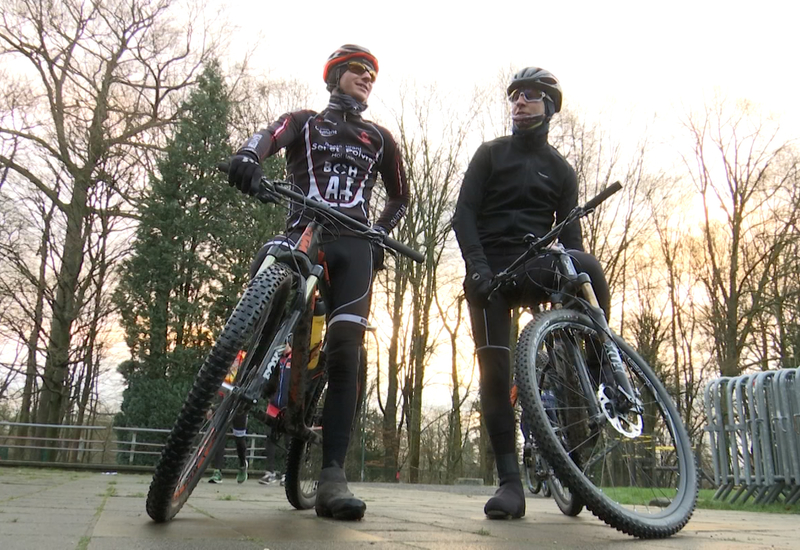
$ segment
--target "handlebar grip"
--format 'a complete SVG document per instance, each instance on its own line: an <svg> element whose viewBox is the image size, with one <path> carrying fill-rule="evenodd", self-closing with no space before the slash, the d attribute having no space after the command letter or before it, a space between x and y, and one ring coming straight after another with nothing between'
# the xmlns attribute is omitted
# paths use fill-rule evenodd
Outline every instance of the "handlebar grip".
<svg viewBox="0 0 800 550"><path fill-rule="evenodd" d="M583 209L587 211L591 210L597 207L597 206L622 188L622 186L619 181L617 181L606 187L601 192L591 199L584 205Z"/></svg>
<svg viewBox="0 0 800 550"><path fill-rule="evenodd" d="M226 161L222 161L216 164L216 166L217 170L223 173L228 173L230 168L230 164Z"/></svg>
<svg viewBox="0 0 800 550"><path fill-rule="evenodd" d="M417 263L424 263L425 259L425 256L417 250L413 249L402 243L390 237L385 237L383 241L386 246L410 258Z"/></svg>

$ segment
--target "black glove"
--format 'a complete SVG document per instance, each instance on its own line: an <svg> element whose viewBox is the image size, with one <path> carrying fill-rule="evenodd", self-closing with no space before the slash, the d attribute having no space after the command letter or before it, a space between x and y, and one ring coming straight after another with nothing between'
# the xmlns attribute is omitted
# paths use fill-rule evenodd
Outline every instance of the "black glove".
<svg viewBox="0 0 800 550"><path fill-rule="evenodd" d="M377 225L373 225L371 229L374 234L379 234L379 242L375 239L371 239L370 242L372 251L373 265L373 271L376 271L384 269L385 253L383 246L380 244L388 234L388 230L387 229Z"/></svg>
<svg viewBox="0 0 800 550"><path fill-rule="evenodd" d="M230 185L237 188L243 193L251 195L256 194L260 187L260 181L263 175L262 169L256 155L249 151L241 151L230 158L229 164L228 179Z"/></svg>
<svg viewBox="0 0 800 550"><path fill-rule="evenodd" d="M464 283L464 289L467 300L471 305L478 307L485 307L488 303L490 294L492 290L492 280L494 275L486 262L469 262L467 268L467 274Z"/></svg>

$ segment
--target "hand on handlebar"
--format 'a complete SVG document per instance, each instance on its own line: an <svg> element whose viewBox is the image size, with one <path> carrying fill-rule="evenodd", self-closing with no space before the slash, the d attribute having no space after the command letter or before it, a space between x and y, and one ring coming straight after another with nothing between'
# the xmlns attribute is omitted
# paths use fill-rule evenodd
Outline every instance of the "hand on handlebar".
<svg viewBox="0 0 800 550"><path fill-rule="evenodd" d="M255 195L260 191L263 172L257 157L252 153L248 151L242 151L232 156L229 161L228 179L230 186L235 187L243 193L250 195Z"/></svg>
<svg viewBox="0 0 800 550"><path fill-rule="evenodd" d="M468 265L467 274L463 284L466 298L471 305L478 307L484 307L488 304L489 298L493 290L493 286L492 282L494 275L489 266L483 262L475 262Z"/></svg>
<svg viewBox="0 0 800 550"><path fill-rule="evenodd" d="M388 230L385 228L377 225L373 225L370 230L369 235L370 243L372 251L373 267L373 271L376 271L384 269L385 254L383 242L388 235Z"/></svg>

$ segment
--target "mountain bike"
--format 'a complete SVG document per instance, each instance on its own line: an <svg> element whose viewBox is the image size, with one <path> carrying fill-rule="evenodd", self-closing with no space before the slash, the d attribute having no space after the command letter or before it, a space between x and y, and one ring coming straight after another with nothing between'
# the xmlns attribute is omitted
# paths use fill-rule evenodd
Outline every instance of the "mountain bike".
<svg viewBox="0 0 800 550"><path fill-rule="evenodd" d="M550 309L537 314L521 333L517 347L515 373L520 399L539 449L559 479L601 520L627 534L641 538L662 538L674 534L687 524L696 505L698 487L696 466L689 437L675 404L655 372L635 350L610 329L604 313L599 306L589 275L578 272L568 251L556 241L563 228L587 215L622 186L615 182L582 206L576 207L566 218L543 237L529 235L524 239L530 248L492 281L495 291L502 291L504 285L517 284L524 275L526 263L542 255L553 255L558 288L545 289ZM549 393L554 402L545 404Z"/></svg>
<svg viewBox="0 0 800 550"><path fill-rule="evenodd" d="M324 361L310 362L310 345L317 299L330 303L324 256L321 249L323 231L338 226L421 263L425 257L417 251L372 229L324 203L310 199L290 188L287 182L271 181L264 178L254 197L265 204L282 204L287 200L300 205L311 220L296 244L281 240L271 247L232 313L196 376L193 386L172 429L155 470L146 501L147 514L156 522L167 522L178 513L198 483L219 445L224 445L226 433L234 416L241 411L262 410L279 386L279 361L291 349L292 359L288 398L285 413L273 416L265 415L264 419L276 432L288 434L293 439L319 446L323 435L314 421L327 379L324 374ZM308 508L312 491L290 495L287 487L287 496L295 507ZM225 378L240 352L243 357L232 384L225 382ZM219 393L223 394L221 402L206 418L212 399ZM296 453L298 463L307 449ZM227 166L219 165L220 170L227 171Z"/></svg>

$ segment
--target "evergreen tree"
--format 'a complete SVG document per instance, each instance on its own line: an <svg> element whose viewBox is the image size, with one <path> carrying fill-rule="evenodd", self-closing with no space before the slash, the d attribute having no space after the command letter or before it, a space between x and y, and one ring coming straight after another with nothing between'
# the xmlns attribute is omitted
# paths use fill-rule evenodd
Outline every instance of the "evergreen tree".
<svg viewBox="0 0 800 550"><path fill-rule="evenodd" d="M224 176L217 171L216 164L231 154L229 127L231 106L219 66L211 63L205 70L197 87L182 107L182 116L158 166L158 174L150 177L150 188L140 210L140 222L133 242L131 255L123 263L120 283L115 295L132 358L118 366L128 385L118 425L150 425L148 418L129 418L125 411L146 413L151 407L127 402L135 397L138 401L151 394L156 401L160 392L151 387L154 379L167 384L182 384L193 377L248 281L250 261L262 244L284 228L284 211L263 205L228 186ZM273 177L281 177L276 159L264 167ZM136 383L144 384L148 391L136 391Z"/></svg>

